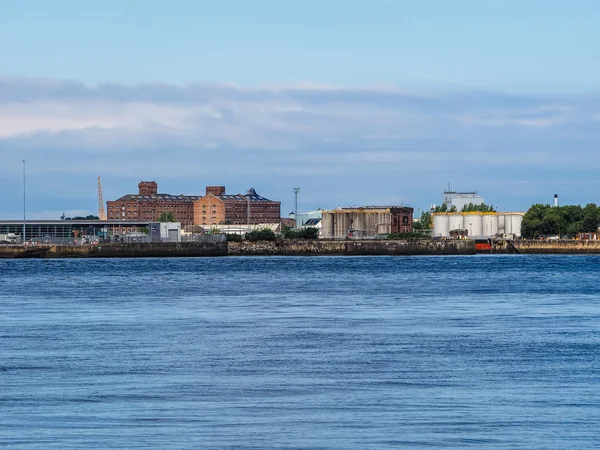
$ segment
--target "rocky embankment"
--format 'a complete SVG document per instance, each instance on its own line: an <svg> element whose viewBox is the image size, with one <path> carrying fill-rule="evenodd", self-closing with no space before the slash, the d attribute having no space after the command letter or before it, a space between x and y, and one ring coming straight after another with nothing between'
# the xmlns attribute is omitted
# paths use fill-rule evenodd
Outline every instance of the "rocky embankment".
<svg viewBox="0 0 600 450"><path fill-rule="evenodd" d="M286 240L251 242L228 242L228 255L459 255L475 254L475 242L466 240L443 241L426 240L361 240L328 241L322 240Z"/></svg>

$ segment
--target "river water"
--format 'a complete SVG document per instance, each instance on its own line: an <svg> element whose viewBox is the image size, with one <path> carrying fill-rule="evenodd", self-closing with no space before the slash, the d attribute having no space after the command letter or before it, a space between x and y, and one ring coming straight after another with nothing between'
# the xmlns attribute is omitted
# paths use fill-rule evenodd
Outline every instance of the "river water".
<svg viewBox="0 0 600 450"><path fill-rule="evenodd" d="M487 256L451 257L243 257L174 259L57 260L0 260L0 448L308 448L355 449L413 448L594 448L600 444L600 258L596 256Z"/></svg>

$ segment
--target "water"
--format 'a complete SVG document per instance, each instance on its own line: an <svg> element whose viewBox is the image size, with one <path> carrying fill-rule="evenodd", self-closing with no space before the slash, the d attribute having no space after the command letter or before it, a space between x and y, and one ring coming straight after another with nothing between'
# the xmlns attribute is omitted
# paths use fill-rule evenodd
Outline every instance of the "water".
<svg viewBox="0 0 600 450"><path fill-rule="evenodd" d="M14 448L330 448L334 449L435 448L594 448L600 440L600 307L599 256L530 256L516 255L463 257L310 257L83 260L0 260L0 446Z"/></svg>

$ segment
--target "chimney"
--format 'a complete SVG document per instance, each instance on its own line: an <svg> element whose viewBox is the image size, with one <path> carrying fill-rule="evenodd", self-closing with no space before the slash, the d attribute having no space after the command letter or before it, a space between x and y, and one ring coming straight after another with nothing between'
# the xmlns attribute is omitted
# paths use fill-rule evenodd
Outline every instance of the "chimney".
<svg viewBox="0 0 600 450"><path fill-rule="evenodd" d="M558 195L556 194L554 194L554 207L558 207Z"/></svg>
<svg viewBox="0 0 600 450"><path fill-rule="evenodd" d="M225 187L223 186L206 186L206 195L211 194L216 196L225 195Z"/></svg>
<svg viewBox="0 0 600 450"><path fill-rule="evenodd" d="M139 195L147 196L151 196L157 194L158 189L157 187L157 183L153 181L141 181L138 185L139 191Z"/></svg>

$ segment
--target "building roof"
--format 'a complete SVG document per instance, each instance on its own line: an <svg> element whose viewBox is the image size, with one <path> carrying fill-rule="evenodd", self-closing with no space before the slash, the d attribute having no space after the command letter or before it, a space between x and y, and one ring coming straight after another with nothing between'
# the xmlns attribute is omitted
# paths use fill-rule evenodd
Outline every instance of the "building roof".
<svg viewBox="0 0 600 450"><path fill-rule="evenodd" d="M207 194L224 201L228 201L259 202L265 202L280 203L261 196L251 187L244 196L244 194L225 194L219 195L211 194Z"/></svg>
<svg viewBox="0 0 600 450"><path fill-rule="evenodd" d="M137 195L139 194L128 194L114 201L116 202L129 201L150 202L159 200L160 201L185 202L192 202L202 198L202 196L191 196L182 194L177 196L169 194Z"/></svg>
<svg viewBox="0 0 600 450"><path fill-rule="evenodd" d="M322 212L325 213L341 214L348 213L389 213L393 210L398 210L406 212L413 212L415 208L403 206L364 206L362 207L342 207L337 209L324 211Z"/></svg>

